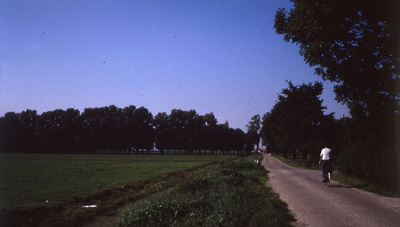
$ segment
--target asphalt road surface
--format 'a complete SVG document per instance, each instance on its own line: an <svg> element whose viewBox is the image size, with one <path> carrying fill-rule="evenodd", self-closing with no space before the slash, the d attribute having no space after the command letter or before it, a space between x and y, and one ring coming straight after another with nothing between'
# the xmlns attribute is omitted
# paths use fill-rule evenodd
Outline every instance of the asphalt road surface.
<svg viewBox="0 0 400 227"><path fill-rule="evenodd" d="M331 187L325 186L322 182L322 171L302 169L291 167L285 164L268 154L264 154L264 158L262 164L267 171L270 178L268 185L272 187L273 191L278 194L283 201L287 203L289 208L294 215L297 221L292 225L297 226L321 226L325 227L338 226L374 226L400 226L400 198L393 198L385 197L353 188L343 185L338 182L331 181Z"/></svg>

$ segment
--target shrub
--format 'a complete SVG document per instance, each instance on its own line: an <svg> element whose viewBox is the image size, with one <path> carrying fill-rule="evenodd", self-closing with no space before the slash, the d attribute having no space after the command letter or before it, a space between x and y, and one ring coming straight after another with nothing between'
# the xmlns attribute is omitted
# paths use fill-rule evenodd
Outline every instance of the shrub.
<svg viewBox="0 0 400 227"><path fill-rule="evenodd" d="M400 169L400 163L397 162L396 150L392 147L385 146L381 144L369 141L361 141L345 148L339 158L339 171L344 174L367 181L372 184L379 185L387 190L391 191L393 193L400 193L400 174L398 170Z"/></svg>

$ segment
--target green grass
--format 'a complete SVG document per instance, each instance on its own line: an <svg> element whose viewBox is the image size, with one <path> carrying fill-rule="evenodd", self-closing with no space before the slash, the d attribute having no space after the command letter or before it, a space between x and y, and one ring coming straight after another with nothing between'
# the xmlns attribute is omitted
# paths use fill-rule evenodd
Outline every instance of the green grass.
<svg viewBox="0 0 400 227"><path fill-rule="evenodd" d="M0 209L0 223L9 226L32 226L56 227L79 226L91 221L95 216L104 215L117 215L120 208L141 198L146 198L156 192L175 186L181 182L180 186L175 191L174 196L179 195L172 201L166 201L166 206L170 204L175 216L184 217L178 221L174 222L174 226L197 226L204 224L208 226L258 226L267 224L269 226L289 226L293 218L289 213L287 206L264 185L268 178L266 171L259 165L255 164L254 159L262 159L254 155L238 162L239 156L207 155L76 155L39 155L17 154L0 154L0 177L2 194L0 199L6 209ZM99 206L95 209L82 209L83 204L95 204ZM159 209L159 215L170 215L172 214ZM17 207L11 209L9 204L21 204ZM43 201L42 196L51 201L47 204ZM155 226L153 222L147 226ZM189 190L189 195L183 192Z"/></svg>
<svg viewBox="0 0 400 227"><path fill-rule="evenodd" d="M378 185L372 184L364 180L353 177L339 173L334 176L334 180L336 180L346 185L363 190L378 194L383 196L392 197L400 197L400 195L392 192Z"/></svg>
<svg viewBox="0 0 400 227"><path fill-rule="evenodd" d="M153 178L171 172L188 168L206 163L237 158L237 156L214 155L94 155L72 154L6 154L2 153L0 156L0 208L40 206L45 203L46 199L53 203L58 203L68 198L89 195L102 190L112 188L119 187L128 183Z"/></svg>
<svg viewBox="0 0 400 227"><path fill-rule="evenodd" d="M254 163L255 156L250 156L245 160L225 162L217 167L213 166L200 171L188 173L182 182L175 190L173 194L165 198L148 201L140 205L136 208L126 213L119 219L118 227L133 226L236 226L291 226L290 222L294 220L287 207L271 190L265 186L265 181L267 173L263 168Z"/></svg>

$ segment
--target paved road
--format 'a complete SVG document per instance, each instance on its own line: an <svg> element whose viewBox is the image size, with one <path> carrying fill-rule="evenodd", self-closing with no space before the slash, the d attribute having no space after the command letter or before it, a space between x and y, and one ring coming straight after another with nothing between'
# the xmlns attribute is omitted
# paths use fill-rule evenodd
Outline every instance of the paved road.
<svg viewBox="0 0 400 227"><path fill-rule="evenodd" d="M264 154L264 159L262 164L269 173L270 180L268 183L284 202L286 202L297 220L294 226L322 226L326 227L337 226L400 226L400 198L389 198L345 186L337 182L331 181L331 187L325 186L322 182L321 171L301 169L291 167L281 162L268 154Z"/></svg>

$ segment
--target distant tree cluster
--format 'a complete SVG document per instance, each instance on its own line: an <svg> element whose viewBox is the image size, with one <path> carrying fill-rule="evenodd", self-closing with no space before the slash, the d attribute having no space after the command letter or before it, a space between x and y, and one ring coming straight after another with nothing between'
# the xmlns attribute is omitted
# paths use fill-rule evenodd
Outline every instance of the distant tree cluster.
<svg viewBox="0 0 400 227"><path fill-rule="evenodd" d="M174 109L172 110L170 115L168 115L164 112L157 114L154 119L154 124L156 132L155 139L157 146L162 152L165 150L170 151L176 149L185 151L192 154L194 151L201 152L201 150L211 151L212 154L217 151L221 151L224 153L229 153L233 151L242 151L245 143L245 133L240 129L235 129L229 128L229 124L226 122L220 125L212 112L204 115L198 115L195 110L186 111Z"/></svg>
<svg viewBox="0 0 400 227"><path fill-rule="evenodd" d="M247 144L246 142L246 151L249 152L252 150L253 150L254 146L256 147L256 151L259 151L260 133L261 126L261 122L260 115L254 115L246 126L247 130L246 137Z"/></svg>
<svg viewBox="0 0 400 227"><path fill-rule="evenodd" d="M243 149L245 142L245 134L241 129L230 129L228 123L219 124L212 112L201 116L194 110L186 111L174 109L169 115L164 112L154 116L144 107L137 108L132 105L121 109L113 105L107 107L95 108L87 108L81 113L78 109L57 110L45 112L39 115L36 110L27 110L20 113L9 112L0 118L0 132L1 152L20 153L114 153L149 152L156 144L161 153L168 152L191 154L204 152L205 149L211 153L240 153Z"/></svg>

